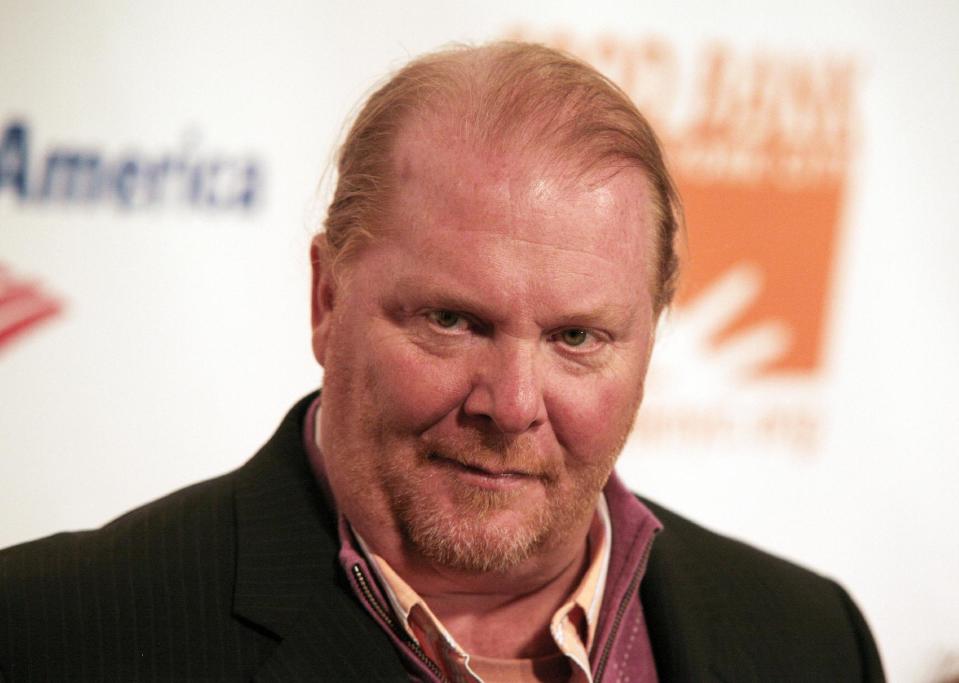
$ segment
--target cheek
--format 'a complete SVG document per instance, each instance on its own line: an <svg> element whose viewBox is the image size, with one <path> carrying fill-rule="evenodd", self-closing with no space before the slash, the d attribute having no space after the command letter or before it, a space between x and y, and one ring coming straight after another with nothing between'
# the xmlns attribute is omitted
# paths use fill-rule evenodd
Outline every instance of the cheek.
<svg viewBox="0 0 959 683"><path fill-rule="evenodd" d="M569 386L561 387L551 393L552 399L547 398L547 405L553 430L557 439L576 463L586 466L603 462L617 455L623 446L637 412L641 395L641 386L616 379L598 378L585 383L582 379L572 380Z"/></svg>
<svg viewBox="0 0 959 683"><path fill-rule="evenodd" d="M422 431L440 421L449 414L459 410L469 391L469 373L464 362L458 359L442 359L424 352L417 347L401 340L390 341L386 340L377 345L379 350L372 358L369 368L373 381L373 395L391 415L393 427L407 430Z"/></svg>

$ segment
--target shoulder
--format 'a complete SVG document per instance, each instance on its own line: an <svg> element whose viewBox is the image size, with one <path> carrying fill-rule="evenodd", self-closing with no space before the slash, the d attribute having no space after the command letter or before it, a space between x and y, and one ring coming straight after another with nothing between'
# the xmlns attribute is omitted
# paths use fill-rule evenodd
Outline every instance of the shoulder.
<svg viewBox="0 0 959 683"><path fill-rule="evenodd" d="M181 549L201 548L207 553L229 548L229 543L210 543L216 539L227 540L232 530L232 475L226 475L184 488L129 512L98 529L61 533L0 550L0 588L53 579L71 574L89 574L102 576L121 567L129 571L139 566L154 571L162 568L162 557ZM213 538L209 537L212 530L218 531Z"/></svg>
<svg viewBox="0 0 959 683"><path fill-rule="evenodd" d="M674 635L684 631L688 645L712 651L715 668L742 672L745 661L753 671L782 676L787 672L818 672L844 680L883 680L875 643L858 608L845 590L833 580L740 541L715 533L657 504L643 501L664 526L654 543L642 589L642 602L651 620L667 625ZM671 650L669 632L656 634L651 627L651 639L664 636L659 644L660 650Z"/></svg>
<svg viewBox="0 0 959 683"><path fill-rule="evenodd" d="M204 666L230 668L243 665L242 657L224 658L215 646L205 642L204 633L219 631L233 636L231 622L235 536L232 474L185 488L121 516L100 529L58 534L0 551L0 672L14 680L36 676L53 680L96 678L135 679L145 667L158 676L186 674L185 666L196 667L191 673L202 673ZM257 656L261 638L246 642L252 658Z"/></svg>
<svg viewBox="0 0 959 683"><path fill-rule="evenodd" d="M246 680L276 652L279 637L266 621L246 618L262 606L269 617L277 600L293 607L283 614L295 614L299 597L309 589L328 590L323 567L334 567L336 546L329 543L333 559L325 563L315 561L321 541L329 541L314 481L302 450L303 417L313 397L309 395L292 409L274 435L251 460L232 473L187 487L136 509L95 530L58 534L0 551L0 680Z"/></svg>

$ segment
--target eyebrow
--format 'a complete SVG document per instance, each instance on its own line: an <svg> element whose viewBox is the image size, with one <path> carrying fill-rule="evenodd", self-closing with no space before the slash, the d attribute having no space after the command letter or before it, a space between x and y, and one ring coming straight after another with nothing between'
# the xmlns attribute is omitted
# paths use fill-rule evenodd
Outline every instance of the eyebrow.
<svg viewBox="0 0 959 683"><path fill-rule="evenodd" d="M406 292L413 291L429 306L460 312L474 314L485 322L494 322L499 316L481 296L452 292L446 286L425 284L417 279L409 276L396 278L389 296L396 297ZM635 318L638 313L638 307L616 302L609 302L593 307L588 307L560 312L550 323L550 327L576 326L602 326L627 327Z"/></svg>
<svg viewBox="0 0 959 683"><path fill-rule="evenodd" d="M489 317L494 317L491 311L481 298L452 292L446 286L426 284L413 277L407 276L395 279L393 287L389 291L390 296L395 297L413 292L418 298L423 300L430 306L458 311L474 312L480 315L485 311Z"/></svg>
<svg viewBox="0 0 959 683"><path fill-rule="evenodd" d="M636 309L623 305L609 303L588 309L562 314L558 319L558 325L569 325L573 326L580 325L607 324L611 321L618 325L629 324L635 317Z"/></svg>

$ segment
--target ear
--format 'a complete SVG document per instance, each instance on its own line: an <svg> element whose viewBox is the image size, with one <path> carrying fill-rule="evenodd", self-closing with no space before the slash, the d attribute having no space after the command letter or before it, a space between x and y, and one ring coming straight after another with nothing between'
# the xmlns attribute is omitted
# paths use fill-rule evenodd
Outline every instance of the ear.
<svg viewBox="0 0 959 683"><path fill-rule="evenodd" d="M332 323L333 310L335 302L335 282L332 272L325 234L321 233L315 236L311 244L310 253L312 272L311 303L312 346L314 356L320 365L324 365L325 352Z"/></svg>

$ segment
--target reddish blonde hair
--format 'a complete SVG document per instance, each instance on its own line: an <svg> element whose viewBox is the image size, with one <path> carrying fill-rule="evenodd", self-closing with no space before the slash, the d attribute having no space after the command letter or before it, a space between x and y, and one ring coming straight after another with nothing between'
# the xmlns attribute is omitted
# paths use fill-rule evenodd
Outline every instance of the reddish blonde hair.
<svg viewBox="0 0 959 683"><path fill-rule="evenodd" d="M393 182L392 166L394 146L403 126L418 116L438 116L466 139L489 150L517 149L549 156L550 163L580 175L599 168L614 173L625 166L643 169L651 190L657 247L653 298L657 313L670 303L676 287L678 260L675 245L681 219L681 205L655 134L639 110L619 87L587 64L567 54L541 45L515 42L498 42L478 47L456 47L428 54L407 64L369 97L353 124L337 157L338 181L325 223L325 254L334 268L352 257L383 224Z"/></svg>

